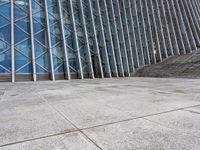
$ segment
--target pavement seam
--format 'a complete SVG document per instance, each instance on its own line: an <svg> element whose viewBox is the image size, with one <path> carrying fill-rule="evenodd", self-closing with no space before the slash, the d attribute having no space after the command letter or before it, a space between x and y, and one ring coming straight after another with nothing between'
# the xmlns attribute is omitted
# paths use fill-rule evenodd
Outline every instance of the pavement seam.
<svg viewBox="0 0 200 150"><path fill-rule="evenodd" d="M182 131L180 129L173 128L165 125L156 121L151 120L147 118L143 118L143 119L156 124L169 129L173 130L177 130L178 132ZM183 131L181 132L188 135L192 135L190 133L186 132L187 131ZM199 136L193 135L191 136L193 136L197 138L200 138Z"/></svg>
<svg viewBox="0 0 200 150"><path fill-rule="evenodd" d="M119 121L108 123L103 124L90 127L88 127L80 129L75 125L72 123L72 125L77 129L75 130L74 130L66 132L61 132L56 134L46 135L48 136L43 136L36 138L35 138L24 140L19 141L15 142L2 145L0 145L0 148L3 147L12 145L26 142L31 141L42 139L50 137L53 137L66 134L76 132L80 131L78 132L80 132L85 136L87 137L89 141L90 141L94 144L96 145L93 140L88 137L83 131L84 130L86 130L99 127L115 124L119 123L126 122L139 119L145 119L147 117L159 115L168 113L177 111L182 110L189 109L187 108L199 107L200 105L199 103L199 105L195 105L187 107L185 107L181 108L168 111L166 111L158 113L146 115L138 117L136 117L132 118ZM67 116L63 116L62 113L60 115L66 119L67 122L69 120L65 117ZM99 145L98 148L102 149ZM50 105L52 107L49 103L48 105ZM56 109L57 114L58 113ZM71 121L69 121L70 122L71 124ZM44 101L44 98L43 99Z"/></svg>
<svg viewBox="0 0 200 150"><path fill-rule="evenodd" d="M77 131L78 131L86 137L84 138L86 138L91 142L98 148L101 150L104 150L96 143L87 135L83 132L80 130L82 129L80 129L71 121L61 112L55 108L55 107L50 104L49 104L48 100L43 97L43 96L38 93L38 94L40 97L41 98L55 111L65 120L71 124L76 130Z"/></svg>

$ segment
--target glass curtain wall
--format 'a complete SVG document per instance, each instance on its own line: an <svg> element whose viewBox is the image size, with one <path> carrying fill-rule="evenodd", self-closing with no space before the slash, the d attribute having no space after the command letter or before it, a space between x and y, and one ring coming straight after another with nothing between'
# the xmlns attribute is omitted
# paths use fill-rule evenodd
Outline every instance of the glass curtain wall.
<svg viewBox="0 0 200 150"><path fill-rule="evenodd" d="M11 5L9 0L0 0L0 76L7 78L7 80L11 80L11 45L11 10Z"/></svg>
<svg viewBox="0 0 200 150"><path fill-rule="evenodd" d="M143 0L11 0L0 0L0 81L26 81L71 79L125 77L134 75L136 69L146 65L158 63L171 56L189 53L195 50L199 47L199 39L197 31L200 31L197 18L199 15L198 7L193 4L198 1L190 2L179 0L151 0L147 1Z"/></svg>

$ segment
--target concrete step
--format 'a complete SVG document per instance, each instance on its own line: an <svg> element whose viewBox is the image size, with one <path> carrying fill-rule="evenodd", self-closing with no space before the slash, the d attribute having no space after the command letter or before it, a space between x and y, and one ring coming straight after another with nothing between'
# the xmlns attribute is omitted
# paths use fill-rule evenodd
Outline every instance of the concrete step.
<svg viewBox="0 0 200 150"><path fill-rule="evenodd" d="M135 76L142 77L172 77L179 78L177 77L186 78L200 78L200 52L199 50L192 53L184 55L174 56L169 58L162 62L158 64L153 65L145 66L137 70Z"/></svg>

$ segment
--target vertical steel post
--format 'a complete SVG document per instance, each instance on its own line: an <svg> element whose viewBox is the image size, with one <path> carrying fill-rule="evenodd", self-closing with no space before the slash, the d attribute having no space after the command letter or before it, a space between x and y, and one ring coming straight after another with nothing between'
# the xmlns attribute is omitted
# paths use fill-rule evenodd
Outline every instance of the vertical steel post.
<svg viewBox="0 0 200 150"><path fill-rule="evenodd" d="M11 2L11 66L12 78L12 82L15 82L15 58L14 43L14 2L15 1L11 0L10 4Z"/></svg>
<svg viewBox="0 0 200 150"><path fill-rule="evenodd" d="M106 1L107 3L107 7L110 8L110 17L111 15L110 21L110 23L111 21L110 26L112 23L114 32L113 35L113 41L115 44L115 49L118 53L120 62L117 63L121 64L121 71L122 71L120 75L120 76L124 77L125 76L124 71L125 73L124 68L126 65L122 59L123 59L122 55L122 51L120 47L118 34L117 29L116 20L114 12L114 10L113 6L112 1L108 0L110 1Z"/></svg>
<svg viewBox="0 0 200 150"><path fill-rule="evenodd" d="M90 50L88 38L86 26L86 22L85 21L83 7L82 0L79 0L79 2L81 14L83 26L85 39L86 43L85 42L86 46L86 47L89 59L89 64L92 77L94 80L94 73L92 63L91 53Z"/></svg>
<svg viewBox="0 0 200 150"><path fill-rule="evenodd" d="M159 0L161 1L158 1L159 6L161 15L162 17L161 16L161 21L163 25L162 25L165 38L166 42L166 46L167 50L169 56L174 56L173 48L172 46L172 42L170 36L169 28L168 23L168 21L166 17L166 14L163 3L163 0Z"/></svg>
<svg viewBox="0 0 200 150"><path fill-rule="evenodd" d="M100 66L101 77L104 78L104 75L102 65L102 61L100 56L100 52L98 44L97 36L96 29L94 21L94 18L92 8L91 0L87 0L89 5L89 10L92 24L91 29L92 27L94 35L96 50L97 48L97 53Z"/></svg>
<svg viewBox="0 0 200 150"><path fill-rule="evenodd" d="M123 7L122 10L124 14L124 18L125 20L124 25L125 23L124 34L124 41L127 40L127 43L126 48L130 56L127 56L129 59L130 73L132 70L132 73L135 73L135 70L133 57L131 43L129 29L127 18L127 15L125 6L125 2L126 1L122 0L122 5L120 3L120 5L119 7L119 1L118 4L118 8L120 9L120 6L121 6ZM125 30L127 34L126 35L127 36L125 40L125 32ZM122 17L122 12L121 15ZM123 27L122 30L123 32Z"/></svg>
<svg viewBox="0 0 200 150"><path fill-rule="evenodd" d="M158 33L158 28L156 22L154 10L153 4L152 0L147 1L145 2L149 2L148 4L149 8L148 6L149 9L148 10L151 18L151 22L152 32L154 43L156 47L155 48L155 54L157 62L162 62L163 59L162 58L161 50L160 41Z"/></svg>
<svg viewBox="0 0 200 150"><path fill-rule="evenodd" d="M33 81L36 81L37 79L36 73L36 69L35 54L35 49L34 36L33 25L32 10L32 0L29 0L29 10L30 24L30 30L31 40L31 44L32 58L33 73Z"/></svg>
<svg viewBox="0 0 200 150"><path fill-rule="evenodd" d="M100 7L98 1L96 1L97 3L98 14L100 21L100 29L102 36L103 40L102 38L103 41L104 49L106 57L106 63L108 67L108 72L110 79L112 77L111 73L110 62L109 64L109 59L107 51L107 46L106 45L104 32L102 19L101 14L100 10L101 12Z"/></svg>
<svg viewBox="0 0 200 150"><path fill-rule="evenodd" d="M137 1L137 8L138 8L137 10L140 26L141 37L142 39L143 52L146 62L146 64L150 64L150 58L148 45L146 31L146 26L144 21L144 17L143 10L142 2L143 1L139 0L138 1L136 0Z"/></svg>
<svg viewBox="0 0 200 150"><path fill-rule="evenodd" d="M70 70L69 66L68 55L66 44L67 46L66 41L64 28L64 24L63 19L64 19L62 9L61 0L56 1L58 2L59 12L60 20L61 30L62 40L64 52L64 63L65 69L64 71L67 76L68 80L72 79L71 78Z"/></svg>
<svg viewBox="0 0 200 150"><path fill-rule="evenodd" d="M169 6L171 7L169 7L171 11L169 12L171 12L172 20L174 24L174 29L176 30L174 30L176 34L177 38L177 40L179 48L179 53L181 54L185 54L186 52L186 50L183 38L184 36L181 31L181 25L178 19L179 17L177 13L176 14L176 10L173 0L167 1L169 2Z"/></svg>
<svg viewBox="0 0 200 150"><path fill-rule="evenodd" d="M182 0L175 0L177 4L178 8L179 6L181 11L182 11L182 15L183 21L185 25L187 34L189 41L189 42L191 49L187 52L192 52L190 51L195 50L197 49L194 36L187 16L186 10L185 8Z"/></svg>
<svg viewBox="0 0 200 150"><path fill-rule="evenodd" d="M200 41L198 33L197 28L199 28L197 21L195 17L194 11L193 10L190 4L190 1L188 1L182 0L182 3L185 8L186 13L188 20L188 22L190 26L191 31L193 34L194 39L196 44L196 46L200 46Z"/></svg>
<svg viewBox="0 0 200 150"><path fill-rule="evenodd" d="M142 0L143 8L144 8L143 11L145 8L144 15L144 21L146 24L146 31L148 46L150 58L152 64L156 64L157 63L156 61L156 57L154 51L154 45L152 33L152 28L150 22L149 13L148 9L147 2L146 0Z"/></svg>
<svg viewBox="0 0 200 150"><path fill-rule="evenodd" d="M133 6L132 9L132 14L134 18L135 16L135 21L136 27L135 25L137 32L137 36L138 34L136 41L138 49L139 56L138 54L140 64L141 66L145 65L144 55L143 52L142 41L141 37L140 26L138 18L138 13L137 9L136 0L132 0L131 3L132 1L131 5Z"/></svg>
<svg viewBox="0 0 200 150"><path fill-rule="evenodd" d="M158 31L161 44L162 57L164 58L168 58L167 48L166 47L166 43L163 31L163 28L161 20L160 9L158 4L158 0L155 0L154 4L155 8L155 11L157 15L157 16L156 20L157 18Z"/></svg>
<svg viewBox="0 0 200 150"><path fill-rule="evenodd" d="M53 58L52 49L51 38L50 29L49 18L48 14L49 16L48 11L48 5L47 0L44 0L45 8L46 21L47 31L48 43L48 47L50 56L50 60L51 72L51 78L54 82L55 78L54 67Z"/></svg>
<svg viewBox="0 0 200 150"><path fill-rule="evenodd" d="M73 8L73 0L69 0L70 2L70 8L72 19L73 28L75 41L75 47L78 54L78 56L79 66L81 79L85 79L84 78L82 67L82 62L79 49L78 39L77 34L76 26L75 22L76 24L75 20Z"/></svg>
<svg viewBox="0 0 200 150"><path fill-rule="evenodd" d="M169 30L172 44L173 50L174 55L180 55L179 47L178 45L177 36L179 35L176 35L175 30L175 24L173 23L172 16L168 0L163 0L163 4L165 8L163 9L165 9L166 17L167 20L169 25Z"/></svg>
<svg viewBox="0 0 200 150"><path fill-rule="evenodd" d="M128 18L130 21L130 26L131 30L130 32L131 36L129 37L133 40L130 40L133 42L131 42L133 54L134 64L136 68L139 68L140 64L139 63L138 52L136 40L135 30L134 26L132 13L131 8L132 10L130 0L126 0L124 1L126 5L126 10L127 8L129 18Z"/></svg>
<svg viewBox="0 0 200 150"><path fill-rule="evenodd" d="M119 73L117 67L118 69L117 64L114 50L114 46L112 37L110 24L109 19L108 13L106 5L105 0L101 0L98 2L101 3L99 2L101 1L105 9L104 13L105 11L105 15L107 23L108 33L107 33L109 36L109 40L111 44L111 48L112 52L111 52L113 56L114 61L114 65L116 74L116 77L119 77Z"/></svg>

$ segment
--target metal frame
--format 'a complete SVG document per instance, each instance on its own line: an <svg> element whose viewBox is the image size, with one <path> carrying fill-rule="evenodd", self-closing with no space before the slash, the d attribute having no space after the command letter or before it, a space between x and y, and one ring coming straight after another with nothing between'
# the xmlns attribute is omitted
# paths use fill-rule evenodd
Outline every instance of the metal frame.
<svg viewBox="0 0 200 150"><path fill-rule="evenodd" d="M114 72L114 76L117 77L119 76L118 71L116 60L115 54L114 51L114 47L112 39L111 31L110 26L109 19L106 6L105 5L105 1L103 0L97 0L97 1L99 5L100 10L101 8L101 15L102 21L104 28L104 32L105 42L107 45L108 55L110 59L109 58L110 62L110 66L112 71L113 74ZM102 10L104 9L100 7L101 5L102 4L105 10L105 11ZM103 18L104 17L106 18Z"/></svg>
<svg viewBox="0 0 200 150"><path fill-rule="evenodd" d="M64 51L64 53L65 57L64 55L65 60L64 58L65 64L66 69L64 70L67 75L68 80L72 79L71 78L70 69L68 59L68 54L66 46L65 31L64 30L63 15L61 8L61 0L58 0L59 13L60 17L61 31L62 31L61 35L62 33L62 39Z"/></svg>
<svg viewBox="0 0 200 150"><path fill-rule="evenodd" d="M198 0L104 0L65 0L67 1L58 0L51 4L46 0L42 4L35 1L36 5L40 5L42 10L33 10L32 0L27 0L26 10L13 1L0 3L2 6L10 4L10 16L9 18L1 14L2 17L10 22L0 27L10 26L11 36L9 47L0 53L10 50L11 56L11 68L4 67L4 64L0 66L7 71L11 77L12 82L19 80L22 75L32 76L30 80L36 81L43 77L37 74L38 66L45 71L50 72L50 80L56 80L58 76L57 72L63 72L65 77L69 80L73 77L84 79L85 75L93 79L97 77L121 77L130 76L134 73L136 68L151 64L155 64L170 56L185 54L197 49L200 45L200 1ZM28 31L18 23L28 19L29 28ZM48 65L41 66L40 62L41 56L50 61ZM45 42L39 41L37 36L45 31ZM45 17L42 22L37 19L37 13L44 13ZM23 13L16 18L15 13L16 9L22 9ZM25 35L22 37L16 37L15 32L19 30ZM21 73L21 69L32 69L33 72ZM28 50L30 45L30 52L27 54L23 51L25 46ZM50 11L51 7L56 7L56 14ZM58 32L51 31L51 27L55 25ZM25 61L17 60L18 53ZM40 52L38 49L40 46L45 49ZM58 40L52 42L53 38L58 38ZM34 23L39 24L38 30ZM31 42L29 46L25 43ZM50 65L50 69L45 68ZM73 76L75 72L77 76Z"/></svg>
<svg viewBox="0 0 200 150"><path fill-rule="evenodd" d="M33 25L32 10L32 0L29 0L29 11L30 15L29 13L30 19L30 29L31 39L31 43L32 57L33 72L33 81L37 81L36 68L35 55L35 51L34 36Z"/></svg>
<svg viewBox="0 0 200 150"><path fill-rule="evenodd" d="M11 67L12 77L12 82L15 82L15 59L14 44L14 1L11 0L10 4L11 2L11 66L12 68Z"/></svg>
<svg viewBox="0 0 200 150"><path fill-rule="evenodd" d="M129 29L128 25L127 16L125 5L125 4L124 0L121 0L122 4L119 4L119 2L120 0L117 1L117 5L120 11L120 9L122 9L121 12L121 23L123 35L124 35L123 38L127 51L127 57L129 64L130 74L133 73L135 73L135 70L133 57L131 43ZM122 22L122 17L124 18L123 23ZM122 8L119 7L122 6Z"/></svg>
<svg viewBox="0 0 200 150"><path fill-rule="evenodd" d="M89 5L89 9L92 25L92 27L91 25L93 32L95 41L95 45L98 57L99 63L100 67L99 65L100 69L101 77L104 78L104 75L102 65L102 61L100 55L100 50L98 45L99 45L97 37L96 29L94 19L92 7L91 1L89 0L87 0L87 1Z"/></svg>
<svg viewBox="0 0 200 150"><path fill-rule="evenodd" d="M138 50L138 54L140 65L140 66L144 66L145 64L144 56L143 52L142 41L141 36L140 27L138 19L138 15L137 10L136 0L131 0L131 4L130 4L132 8L131 11L132 9L132 14L134 19L135 25L134 25L136 29L136 36L137 34L136 39L137 39L136 41Z"/></svg>
<svg viewBox="0 0 200 150"><path fill-rule="evenodd" d="M55 78L54 67L53 60L52 49L50 33L50 27L49 20L48 11L48 7L47 0L44 0L45 10L46 20L47 30L48 44L49 52L50 56L50 60L51 72L51 78L54 82Z"/></svg>
<svg viewBox="0 0 200 150"><path fill-rule="evenodd" d="M171 41L173 49L173 54L176 55L180 55L179 47L178 45L177 36L175 32L175 28L174 25L176 24L174 24L172 19L172 15L169 4L168 0L163 0L163 4L165 8L164 8L165 10L166 18L168 22L170 37L171 37Z"/></svg>

